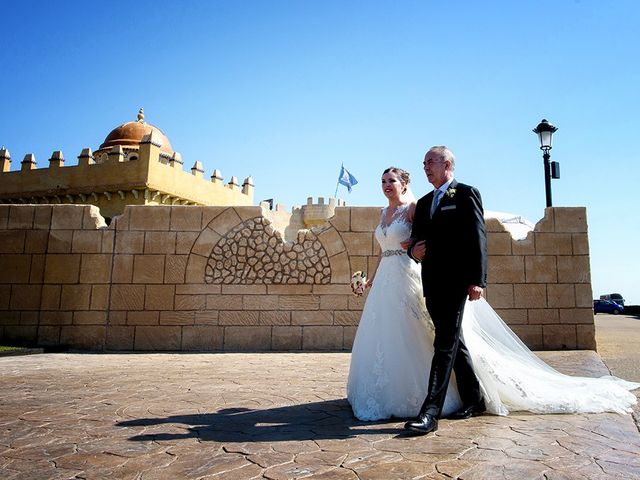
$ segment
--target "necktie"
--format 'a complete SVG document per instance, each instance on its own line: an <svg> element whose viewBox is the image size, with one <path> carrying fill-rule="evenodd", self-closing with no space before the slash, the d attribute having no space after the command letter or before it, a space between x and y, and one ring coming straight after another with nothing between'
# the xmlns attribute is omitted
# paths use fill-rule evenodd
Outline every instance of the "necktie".
<svg viewBox="0 0 640 480"><path fill-rule="evenodd" d="M435 190L430 213L431 217L433 217L433 215L439 203L440 199L442 195L442 191L438 190Z"/></svg>

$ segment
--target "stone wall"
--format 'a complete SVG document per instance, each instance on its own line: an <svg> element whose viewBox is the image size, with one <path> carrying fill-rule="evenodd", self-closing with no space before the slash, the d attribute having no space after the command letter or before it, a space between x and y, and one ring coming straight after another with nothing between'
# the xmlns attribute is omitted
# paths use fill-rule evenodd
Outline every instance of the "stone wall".
<svg viewBox="0 0 640 480"><path fill-rule="evenodd" d="M77 205L0 205L0 339L35 342L42 346L60 346L96 350L256 351L268 350L350 350L364 300L350 294L350 273L356 270L373 271L379 251L372 233L379 220L379 207L336 207L334 216L321 226L299 231L295 239L285 242L282 232L266 219L262 207L130 206L106 228L96 207ZM525 240L515 241L498 220L489 219L489 275L488 300L525 343L535 349L594 349L595 341L585 208L550 208Z"/></svg>

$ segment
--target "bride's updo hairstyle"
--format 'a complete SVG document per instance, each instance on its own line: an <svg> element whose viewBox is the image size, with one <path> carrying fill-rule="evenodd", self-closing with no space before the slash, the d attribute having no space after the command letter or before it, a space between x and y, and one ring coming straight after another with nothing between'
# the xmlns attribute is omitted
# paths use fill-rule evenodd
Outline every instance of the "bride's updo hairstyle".
<svg viewBox="0 0 640 480"><path fill-rule="evenodd" d="M399 176L401 180L404 184L405 186L403 190L403 193L405 193L408 185L409 185L410 181L410 176L409 172L397 167L389 167L383 171L383 175L387 173L394 173Z"/></svg>

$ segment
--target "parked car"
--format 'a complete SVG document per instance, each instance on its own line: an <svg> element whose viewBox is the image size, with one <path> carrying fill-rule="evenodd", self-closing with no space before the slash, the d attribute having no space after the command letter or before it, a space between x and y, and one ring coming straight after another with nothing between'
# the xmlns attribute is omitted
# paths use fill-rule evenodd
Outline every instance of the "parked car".
<svg viewBox="0 0 640 480"><path fill-rule="evenodd" d="M602 300L607 300L612 301L624 307L625 301L621 294L617 293L613 293L609 294L601 295L600 298Z"/></svg>
<svg viewBox="0 0 640 480"><path fill-rule="evenodd" d="M624 312L624 306L620 305L614 301L608 300L602 300L598 299L593 301L594 314L601 313L610 313L616 315Z"/></svg>

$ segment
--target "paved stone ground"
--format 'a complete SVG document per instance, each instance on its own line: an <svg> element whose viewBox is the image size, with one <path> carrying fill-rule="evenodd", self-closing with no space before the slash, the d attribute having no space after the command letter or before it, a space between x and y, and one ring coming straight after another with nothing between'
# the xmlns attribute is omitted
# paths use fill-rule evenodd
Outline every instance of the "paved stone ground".
<svg viewBox="0 0 640 480"><path fill-rule="evenodd" d="M442 421L436 435L414 437L403 434L401 420L366 424L355 420L344 398L349 355L341 353L293 354L47 354L0 358L0 476L3 480L32 479L284 479L301 478L349 480L398 479L579 479L640 478L640 434L630 415L549 415L513 414L507 417L483 416L461 421ZM594 352L548 352L540 356L564 372L598 376L608 371Z"/></svg>

